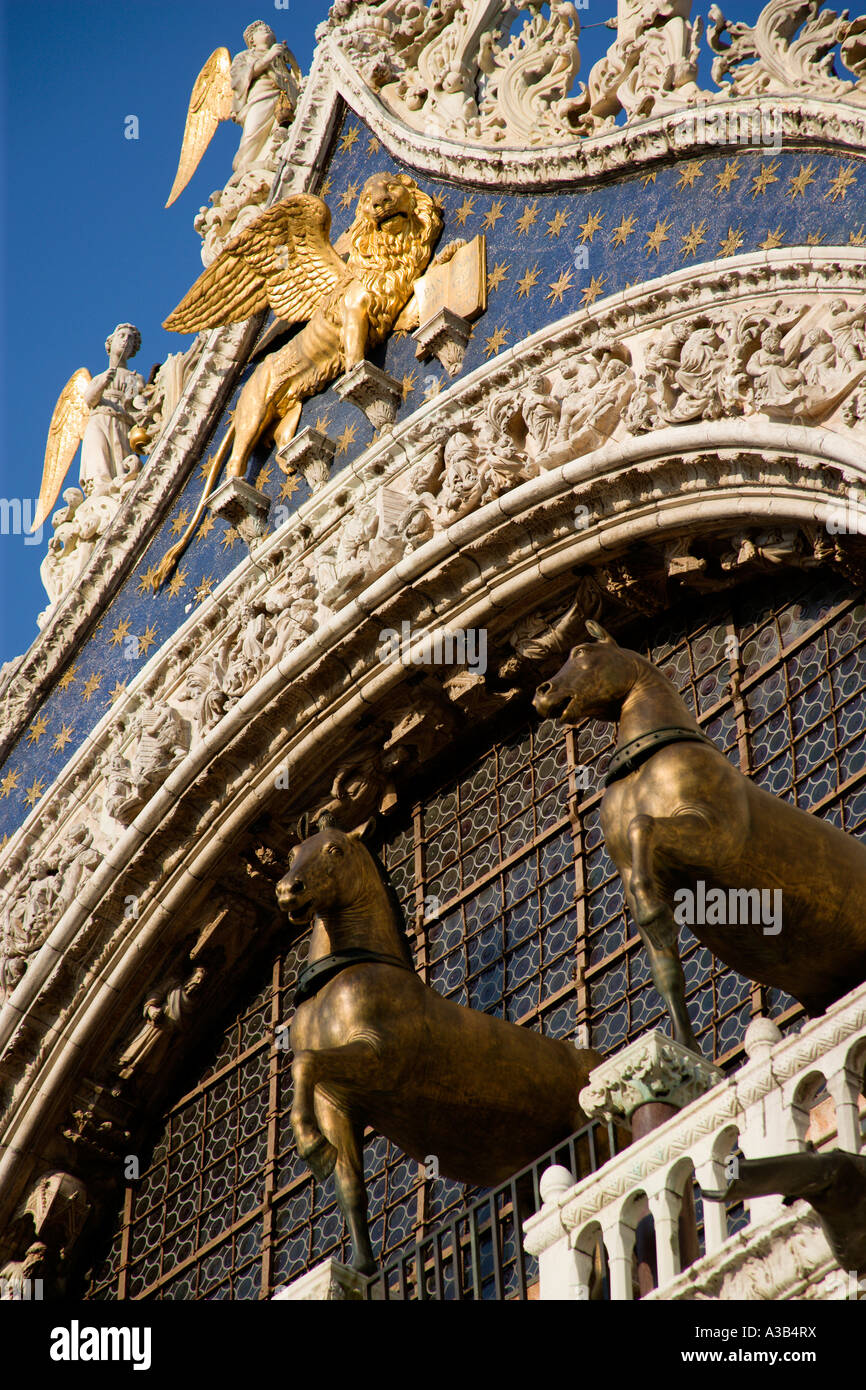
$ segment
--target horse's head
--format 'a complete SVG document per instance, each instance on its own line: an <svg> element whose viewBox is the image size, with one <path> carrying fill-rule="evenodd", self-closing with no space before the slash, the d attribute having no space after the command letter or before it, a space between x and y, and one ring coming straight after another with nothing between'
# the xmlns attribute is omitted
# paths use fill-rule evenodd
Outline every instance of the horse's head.
<svg viewBox="0 0 866 1390"><path fill-rule="evenodd" d="M317 914L330 914L338 912L352 903L367 880L369 855L357 837L333 827L327 827L307 838L292 851L287 872L276 886L277 900L293 924L306 924Z"/></svg>
<svg viewBox="0 0 866 1390"><path fill-rule="evenodd" d="M620 648L598 623L588 619L586 627L596 641L579 644L570 651L568 659L553 678L537 687L533 702L535 708L544 717L558 717L566 723L575 724L587 717L616 721L623 702L639 674L639 658L633 652Z"/></svg>

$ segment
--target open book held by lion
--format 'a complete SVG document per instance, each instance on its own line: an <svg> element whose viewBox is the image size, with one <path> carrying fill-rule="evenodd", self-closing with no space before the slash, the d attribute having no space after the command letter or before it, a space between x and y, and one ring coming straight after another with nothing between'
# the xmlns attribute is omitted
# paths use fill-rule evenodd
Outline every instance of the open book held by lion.
<svg viewBox="0 0 866 1390"><path fill-rule="evenodd" d="M369 177L361 191L353 223L335 247L329 242L330 210L317 195L292 195L267 209L225 247L163 324L170 331L189 332L241 322L270 306L278 321L269 332L306 320L306 326L282 347L266 356L241 390L232 425L213 458L203 495L186 535L164 558L156 581L166 577L192 533L227 455L227 476L243 477L252 448L267 431L281 449L295 434L303 402L357 364L397 325L408 328L418 324L412 296L417 281L427 268L443 223L437 203L407 175L379 173ZM349 250L345 262L337 252Z"/></svg>

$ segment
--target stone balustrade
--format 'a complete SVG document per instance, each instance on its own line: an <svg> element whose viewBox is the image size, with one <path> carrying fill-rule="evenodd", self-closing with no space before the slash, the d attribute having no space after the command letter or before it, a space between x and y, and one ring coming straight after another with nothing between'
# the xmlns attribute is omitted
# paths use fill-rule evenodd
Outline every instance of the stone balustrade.
<svg viewBox="0 0 866 1390"><path fill-rule="evenodd" d="M539 1259L540 1299L587 1299L599 1238L606 1250L611 1299L633 1298L636 1263L642 1259L638 1231L650 1213L656 1242L653 1298L850 1297L851 1274L838 1271L815 1215L802 1201L785 1208L782 1197L766 1196L746 1202L745 1227L731 1232L725 1204L703 1201L703 1253L689 1261L685 1229L695 1185L710 1192L726 1188L730 1156L737 1148L748 1159L805 1150L812 1101L826 1090L835 1108L835 1139L828 1145L859 1154L862 1145L860 1096L866 1053L866 986L862 986L784 1040L770 1019L753 1019L744 1038L748 1061L728 1077L657 1032L641 1037L596 1070L580 1099L587 1114L632 1124L633 1142L596 1173L576 1184L568 1171L554 1166L542 1176L540 1211L524 1224L525 1249Z"/></svg>

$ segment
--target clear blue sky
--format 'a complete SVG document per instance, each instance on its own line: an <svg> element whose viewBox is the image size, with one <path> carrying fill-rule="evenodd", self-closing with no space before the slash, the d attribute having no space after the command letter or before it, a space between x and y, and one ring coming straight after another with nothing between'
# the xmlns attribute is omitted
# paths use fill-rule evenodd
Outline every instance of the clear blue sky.
<svg viewBox="0 0 866 1390"><path fill-rule="evenodd" d="M220 44L234 53L243 47L242 30L255 18L265 18L294 51L305 73L310 69L316 25L327 16L328 0L290 0L287 8L267 0L39 0L1 0L3 93L0 109L0 155L5 192L0 238L3 273L3 358L0 386L0 498L38 496L47 428L60 391L74 370L85 365L94 374L105 366L104 340L119 321L133 321L142 332L143 346L133 364L146 378L152 365L190 340L165 333L159 325L201 271L199 238L192 225L197 210L229 177L239 131L229 122L218 131L191 184L169 211L163 207L176 167L191 86L204 60ZM48 603L38 573L51 531L47 523L40 545L25 545L23 536L0 536L0 664L24 651L37 634L36 615ZM616 9L613 0L591 0L582 19L582 77L615 36L597 24ZM737 18L754 21L760 4L743 1L728 6ZM127 116L138 116L139 139L124 138ZM707 59L700 77L708 85Z"/></svg>

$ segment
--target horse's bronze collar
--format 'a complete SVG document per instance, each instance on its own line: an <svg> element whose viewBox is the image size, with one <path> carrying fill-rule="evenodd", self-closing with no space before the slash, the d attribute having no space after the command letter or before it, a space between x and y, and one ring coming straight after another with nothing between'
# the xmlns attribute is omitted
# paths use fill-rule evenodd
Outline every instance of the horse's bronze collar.
<svg viewBox="0 0 866 1390"><path fill-rule="evenodd" d="M348 948L340 952L333 953L303 967L299 974L293 1003L296 1008L302 1003L313 996L333 977L350 966L361 963L372 963L393 965L406 970L412 970L411 966L398 958L363 948Z"/></svg>
<svg viewBox="0 0 866 1390"><path fill-rule="evenodd" d="M700 732L678 727L665 727L634 738L613 754L604 779L605 788L633 772L662 747L676 742L689 741L701 742L715 749L715 745Z"/></svg>

